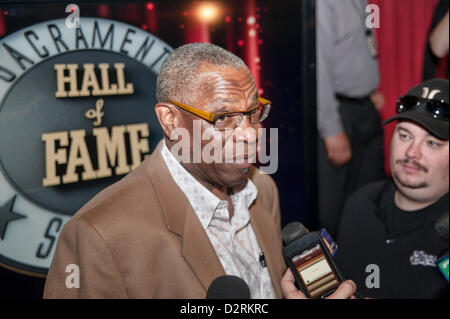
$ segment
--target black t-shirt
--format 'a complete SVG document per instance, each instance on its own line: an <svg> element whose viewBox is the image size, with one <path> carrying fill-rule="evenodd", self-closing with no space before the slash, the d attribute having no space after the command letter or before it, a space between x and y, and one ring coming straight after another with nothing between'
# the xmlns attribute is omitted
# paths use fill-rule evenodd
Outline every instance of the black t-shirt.
<svg viewBox="0 0 450 319"><path fill-rule="evenodd" d="M397 207L394 200L395 191L396 189L393 181L391 181L386 183L385 187L381 195L379 215L382 221L385 223L389 236L393 239L429 225L434 223L443 213L448 212L449 202L448 194L435 203L422 209L414 211L405 211Z"/></svg>
<svg viewBox="0 0 450 319"><path fill-rule="evenodd" d="M392 180L386 180L367 185L352 195L345 204L337 236L338 249L335 258L338 267L345 278L354 280L361 295L373 298L438 298L448 291L448 282L434 265L428 262L448 251L448 243L440 238L434 227L434 223L443 213L448 212L448 194L432 205L422 210L414 212L404 212L394 205L394 194L395 190Z"/></svg>

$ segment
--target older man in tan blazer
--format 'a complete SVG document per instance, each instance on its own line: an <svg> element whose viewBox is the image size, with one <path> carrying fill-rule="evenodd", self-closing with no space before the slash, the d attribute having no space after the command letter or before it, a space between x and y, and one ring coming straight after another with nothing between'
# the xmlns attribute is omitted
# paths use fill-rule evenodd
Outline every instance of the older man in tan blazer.
<svg viewBox="0 0 450 319"><path fill-rule="evenodd" d="M216 277L227 274L236 275L245 280L250 288L252 298L282 298L280 282L286 267L283 259L278 192L273 180L251 165L250 157L256 156L250 152L259 142L259 136L248 129L256 130L269 112L268 101L257 97L257 91L252 75L241 59L222 49L210 44L191 44L180 47L171 54L162 66L158 79L156 114L166 137L141 165L120 181L101 192L72 217L62 231L47 278L44 298L204 298L209 285ZM242 162L193 161L198 151L191 145L196 120L202 131L213 128L222 138L220 146L243 146ZM81 283L78 288L67 284L68 274L65 269L69 265L78 265ZM177 161L173 149L178 143L190 144L190 154L181 161ZM174 133L178 129L184 129L191 134L188 139L180 142L180 136ZM200 141L203 148L207 141Z"/></svg>

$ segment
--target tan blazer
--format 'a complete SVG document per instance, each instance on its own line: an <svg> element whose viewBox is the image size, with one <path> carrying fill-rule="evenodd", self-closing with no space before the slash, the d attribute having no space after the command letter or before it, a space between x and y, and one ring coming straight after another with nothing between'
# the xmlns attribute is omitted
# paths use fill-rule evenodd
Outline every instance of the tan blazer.
<svg viewBox="0 0 450 319"><path fill-rule="evenodd" d="M215 278L225 273L212 245L188 200L172 178L160 153L162 140L153 153L137 168L121 180L102 191L77 212L67 223L61 232L45 285L44 298L204 298L208 287ZM282 243L278 194L276 186L268 175L261 175L254 169L251 178L258 190L258 197L250 208L250 220L260 246L265 256L277 297L282 298L280 282L286 268L282 254ZM80 288L67 288L66 279L70 282L74 274L73 269L66 273L66 267L70 264L79 265L80 275Z"/></svg>

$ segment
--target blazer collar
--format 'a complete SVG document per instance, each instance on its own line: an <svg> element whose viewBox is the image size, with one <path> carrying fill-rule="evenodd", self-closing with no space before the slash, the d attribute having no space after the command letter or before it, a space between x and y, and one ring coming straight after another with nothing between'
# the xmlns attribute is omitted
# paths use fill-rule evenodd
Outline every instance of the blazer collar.
<svg viewBox="0 0 450 319"><path fill-rule="evenodd" d="M155 149L146 164L146 168L158 197L162 211L165 217L168 229L172 232L182 237L182 252L184 257L197 277L204 287L206 291L214 279L225 274L225 272L208 237L189 202L184 194L172 178L161 154L162 143L166 143L162 140Z"/></svg>

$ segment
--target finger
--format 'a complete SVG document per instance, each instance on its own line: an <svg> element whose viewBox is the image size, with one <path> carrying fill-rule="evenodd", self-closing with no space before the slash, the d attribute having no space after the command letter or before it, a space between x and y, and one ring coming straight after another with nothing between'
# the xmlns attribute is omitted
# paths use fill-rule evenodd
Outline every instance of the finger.
<svg viewBox="0 0 450 319"><path fill-rule="evenodd" d="M342 153L338 150L333 148L334 149L330 149L330 150L327 155L328 155L328 159L333 165L338 166L342 165L341 154Z"/></svg>
<svg viewBox="0 0 450 319"><path fill-rule="evenodd" d="M286 272L281 281L281 285L283 293L286 299L306 299L306 296L294 286L295 279L290 269L288 268Z"/></svg>
<svg viewBox="0 0 450 319"><path fill-rule="evenodd" d="M341 165L343 165L347 163L351 160L352 155L351 148L345 148L339 153L337 157L338 161Z"/></svg>
<svg viewBox="0 0 450 319"><path fill-rule="evenodd" d="M329 160L330 162L333 166L338 168L342 166L344 164L338 159L334 158L330 158Z"/></svg>
<svg viewBox="0 0 450 319"><path fill-rule="evenodd" d="M351 157L350 153L344 154L346 153L336 153L332 158L331 156L330 161L334 166L338 167L340 167L342 166L350 161Z"/></svg>
<svg viewBox="0 0 450 319"><path fill-rule="evenodd" d="M328 297L328 299L347 299L351 297L356 291L356 285L353 281L349 280L342 282L338 288L333 294Z"/></svg>

